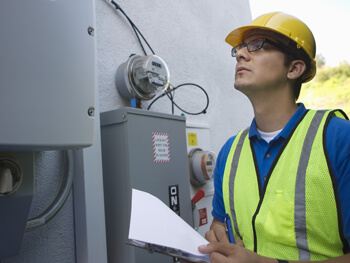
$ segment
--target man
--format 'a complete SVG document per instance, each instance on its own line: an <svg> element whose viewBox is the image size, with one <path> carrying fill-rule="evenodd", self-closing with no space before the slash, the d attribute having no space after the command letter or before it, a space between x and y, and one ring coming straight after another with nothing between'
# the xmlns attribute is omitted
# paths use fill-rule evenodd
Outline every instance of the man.
<svg viewBox="0 0 350 263"><path fill-rule="evenodd" d="M227 36L226 41L233 46L232 53L236 60L235 88L247 96L252 103L255 117L249 129L244 130L228 140L219 153L215 175L215 193L213 201L213 220L210 231L205 234L210 244L198 248L203 253L210 253L210 262L240 263L267 262L350 262L349 246L350 240L350 140L350 123L342 111L320 111L306 110L303 104L296 104L302 84L312 79L316 72L315 54L316 46L312 33L306 25L298 19L287 14L277 12L263 15L252 21L250 25L238 28ZM225 215L229 216L236 244L230 244L226 235Z"/></svg>

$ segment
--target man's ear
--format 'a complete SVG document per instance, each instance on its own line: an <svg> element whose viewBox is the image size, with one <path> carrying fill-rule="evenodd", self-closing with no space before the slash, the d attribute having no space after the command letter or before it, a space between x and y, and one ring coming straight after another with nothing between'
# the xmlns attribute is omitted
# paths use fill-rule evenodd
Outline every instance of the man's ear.
<svg viewBox="0 0 350 263"><path fill-rule="evenodd" d="M300 60L295 60L291 62L289 66L289 70L287 76L290 79L297 79L305 73L306 69L306 65L304 61Z"/></svg>

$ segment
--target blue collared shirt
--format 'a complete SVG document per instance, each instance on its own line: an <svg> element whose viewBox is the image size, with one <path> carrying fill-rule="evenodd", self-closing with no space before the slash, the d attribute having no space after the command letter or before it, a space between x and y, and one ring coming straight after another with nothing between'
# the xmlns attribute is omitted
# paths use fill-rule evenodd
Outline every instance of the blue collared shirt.
<svg viewBox="0 0 350 263"><path fill-rule="evenodd" d="M350 245L350 136L350 122L336 117L331 119L327 128L326 137L326 146L336 181L340 204L345 238ZM261 187L264 186L265 179L270 169L273 162L284 142L295 125L307 110L303 104L298 104L298 108L290 120L278 135L268 143L260 136L256 126L255 119L253 119L249 132L249 137L253 144L256 156L260 178ZM226 161L235 137L234 135L225 143L220 152L217 159L214 178L215 191L213 201L213 209L212 213L213 217L224 223L225 213L224 204L222 194L222 182Z"/></svg>

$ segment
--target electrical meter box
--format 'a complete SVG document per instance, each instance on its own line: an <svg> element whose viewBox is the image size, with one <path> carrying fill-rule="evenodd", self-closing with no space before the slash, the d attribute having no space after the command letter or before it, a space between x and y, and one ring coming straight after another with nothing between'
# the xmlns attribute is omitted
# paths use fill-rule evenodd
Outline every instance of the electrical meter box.
<svg viewBox="0 0 350 263"><path fill-rule="evenodd" d="M77 148L90 146L94 139L94 114L95 68L94 9L94 0L62 0L58 1L24 0L0 1L0 85L1 89L0 106L1 129L0 134L0 151L43 150Z"/></svg>
<svg viewBox="0 0 350 263"><path fill-rule="evenodd" d="M204 197L197 202L193 210L194 227L198 233L205 237L205 233L210 230L210 226L213 220L212 211L212 203L214 192L214 180L213 178L216 161L216 154L212 151L210 131L210 127L206 125L191 124L187 123L186 133L187 131L187 148L189 155L189 160L191 184L191 197L192 199L199 190L203 190L205 193ZM201 174L200 181L197 180L195 175L199 171ZM198 157L194 156L198 154Z"/></svg>
<svg viewBox="0 0 350 263"><path fill-rule="evenodd" d="M185 117L153 112L132 108L124 108L101 113L101 133L105 203L108 262L113 263L125 262L132 263L172 263L178 261L174 258L156 253L150 253L143 249L124 244L128 239L131 202L131 189L133 188L147 192L155 196L161 200L190 225L193 226L192 206L190 196L190 184L186 140L186 128ZM155 213L154 217L159 216Z"/></svg>

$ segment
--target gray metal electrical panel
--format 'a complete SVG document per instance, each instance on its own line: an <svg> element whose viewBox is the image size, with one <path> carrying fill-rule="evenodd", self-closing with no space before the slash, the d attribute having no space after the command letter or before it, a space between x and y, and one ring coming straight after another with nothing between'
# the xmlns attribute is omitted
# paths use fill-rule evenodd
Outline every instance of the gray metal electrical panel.
<svg viewBox="0 0 350 263"><path fill-rule="evenodd" d="M113 263L127 262L132 263L171 263L177 261L171 257L155 253L151 254L146 250L126 245L129 227L131 199L131 189L133 188L148 192L157 197L179 214L188 224L193 225L192 208L190 197L190 186L186 142L186 130L185 117L152 112L133 108L122 108L122 109L101 113L101 131L105 203L108 262ZM171 195L176 193L179 201L177 205L172 203Z"/></svg>
<svg viewBox="0 0 350 263"><path fill-rule="evenodd" d="M94 143L94 117L96 76L94 27L95 23L95 9L94 0L62 0L58 1L24 0L0 1L0 86L1 90L0 103L0 117L1 121L0 142L0 151L31 151L87 147Z"/></svg>

